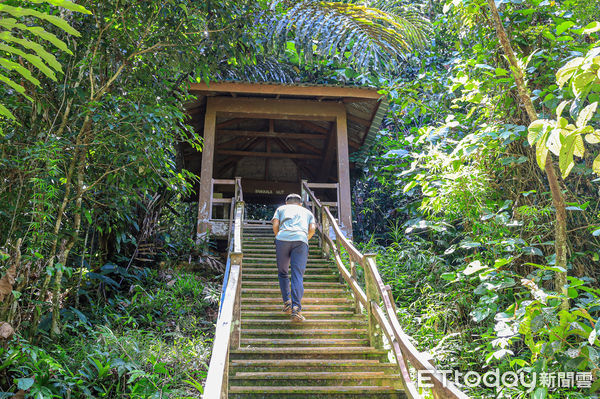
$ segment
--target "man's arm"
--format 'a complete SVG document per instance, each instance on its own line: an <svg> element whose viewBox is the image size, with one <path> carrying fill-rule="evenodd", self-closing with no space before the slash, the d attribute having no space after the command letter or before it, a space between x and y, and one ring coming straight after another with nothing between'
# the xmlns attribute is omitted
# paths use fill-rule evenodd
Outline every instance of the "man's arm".
<svg viewBox="0 0 600 399"><path fill-rule="evenodd" d="M309 226L308 237L309 241L312 238L316 231L316 225L315 223L311 223Z"/></svg>
<svg viewBox="0 0 600 399"><path fill-rule="evenodd" d="M280 223L279 219L275 218L273 218L272 221L272 226L275 237L278 234Z"/></svg>

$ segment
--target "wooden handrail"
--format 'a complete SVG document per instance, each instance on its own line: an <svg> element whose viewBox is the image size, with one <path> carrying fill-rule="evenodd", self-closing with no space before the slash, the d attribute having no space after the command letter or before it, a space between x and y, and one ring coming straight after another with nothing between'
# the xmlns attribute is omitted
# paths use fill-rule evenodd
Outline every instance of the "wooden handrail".
<svg viewBox="0 0 600 399"><path fill-rule="evenodd" d="M324 255L331 254L342 277L350 287L356 302L356 309L365 308L369 316L369 334L371 345L378 346L377 341L380 337L373 327L378 327L388 339L399 369L406 395L412 399L421 399L421 395L411 379L409 365L418 371L427 371L433 386L432 390L435 398L468 399L467 395L460 391L452 382L447 380L431 363L428 357L418 351L402 328L397 318L395 304L390 294L389 286L385 285L379 273L375 259L375 255L364 255L345 237L335 219L332 215L327 206L323 206L311 189L308 182L302 181L303 202L307 202L310 199L315 209ZM354 263L359 263L363 268L368 288L366 294L360 286L356 278ZM341 250L342 246L349 255L352 271L348 271L341 258ZM329 235L329 226L333 229L335 236L335 243Z"/></svg>
<svg viewBox="0 0 600 399"><path fill-rule="evenodd" d="M227 262L229 266L228 276L223 287L223 298L216 326L212 352L203 395L203 399L218 399L227 398L228 392L228 374L229 352L230 348L239 348L240 340L240 317L242 261L242 229L244 218L244 202L238 199L242 197L240 184L240 192L236 193L233 235Z"/></svg>

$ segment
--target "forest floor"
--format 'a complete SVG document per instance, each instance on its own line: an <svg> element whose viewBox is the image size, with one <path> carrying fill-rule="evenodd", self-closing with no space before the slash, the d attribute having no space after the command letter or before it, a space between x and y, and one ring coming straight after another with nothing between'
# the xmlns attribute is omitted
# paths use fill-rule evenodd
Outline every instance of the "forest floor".
<svg viewBox="0 0 600 399"><path fill-rule="evenodd" d="M183 399L200 397L208 365L218 307L219 287L214 277L205 277L190 271L159 270L143 268L126 270L119 267L106 265L94 278L102 281L101 285L96 284L91 292L83 291L85 301L77 310L70 306L64 314L64 329L59 339L53 340L45 334L36 345L19 338L21 345L10 345L15 354L7 354L25 373L36 377L15 379L14 383L33 397L59 397L152 398L166 397ZM102 296L105 300L94 300Z"/></svg>

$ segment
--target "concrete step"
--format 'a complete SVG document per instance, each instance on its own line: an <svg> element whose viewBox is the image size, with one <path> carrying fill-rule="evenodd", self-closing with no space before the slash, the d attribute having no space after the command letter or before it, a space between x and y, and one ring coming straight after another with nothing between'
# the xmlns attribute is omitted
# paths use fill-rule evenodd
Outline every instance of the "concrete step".
<svg viewBox="0 0 600 399"><path fill-rule="evenodd" d="M346 303L323 304L307 303L303 303L303 312L314 311L332 312L337 311L354 311L354 306L350 304ZM283 303L280 297L278 303L248 303L242 302L241 306L242 312L249 311L274 311L278 312L282 310Z"/></svg>
<svg viewBox="0 0 600 399"><path fill-rule="evenodd" d="M383 363L376 359L331 359L327 360L321 359L292 359L288 360L276 359L239 359L230 361L230 369L232 372L239 371L255 372L260 371L266 372L270 371L281 372L316 372L321 371L338 372L359 371L366 370L383 372L387 374L391 374L396 372L397 366L391 363Z"/></svg>
<svg viewBox="0 0 600 399"><path fill-rule="evenodd" d="M242 266L245 270L246 266L252 269L259 268L271 270L277 270L277 263L273 262L273 263L263 261L259 262L247 262L244 260ZM306 263L306 270L315 269L328 269L337 272L337 268L332 265L327 263L311 262L310 261Z"/></svg>
<svg viewBox="0 0 600 399"><path fill-rule="evenodd" d="M272 398L295 399L304 399L308 398L315 399L327 398L352 399L389 398L400 399L407 398L403 391L384 386L317 386L309 387L285 386L271 387L265 386L261 387L253 386L231 386L229 390L229 397L233 399L244 398Z"/></svg>
<svg viewBox="0 0 600 399"><path fill-rule="evenodd" d="M346 328L366 328L367 323L365 318L347 319L308 319L302 322L293 322L287 318L281 319L242 319L241 326L245 329L279 329L302 330L320 328L333 328L337 329Z"/></svg>
<svg viewBox="0 0 600 399"><path fill-rule="evenodd" d="M275 273L275 277L277 274L277 269L275 265L269 267L262 265L256 265L243 265L242 272L252 274L271 274ZM307 265L307 269L304 275L317 275L322 274L331 275L335 275L336 269L331 268L315 267L308 267Z"/></svg>
<svg viewBox="0 0 600 399"><path fill-rule="evenodd" d="M241 348L247 347L260 348L258 347L280 348L284 348L302 346L307 346L322 347L326 346L345 347L363 347L368 346L368 339L348 338L274 338L241 338Z"/></svg>
<svg viewBox="0 0 600 399"><path fill-rule="evenodd" d="M253 347L236 349L230 351L230 359L285 359L289 360L298 359L322 359L326 360L333 359L377 359L383 361L387 358L387 351L383 350L379 350L368 346L346 347L311 347L280 347L276 348L264 347Z"/></svg>
<svg viewBox="0 0 600 399"><path fill-rule="evenodd" d="M382 371L361 371L339 372L315 371L293 372L271 372L238 371L231 373L229 378L230 386L279 386L283 384L297 386L398 386L398 381L399 375L386 373Z"/></svg>
<svg viewBox="0 0 600 399"><path fill-rule="evenodd" d="M365 317L362 315L357 315L351 311L311 311L303 310L302 313L307 319L318 319L325 318L329 319L334 318L344 318L361 319ZM247 310L242 312L242 319L273 319L277 320L291 317L282 311L249 311Z"/></svg>
<svg viewBox="0 0 600 399"><path fill-rule="evenodd" d="M325 288L326 289L316 288L306 288L304 291L304 296L307 297L320 298L345 297L349 297L350 295L346 290L341 288L337 289ZM271 297L275 295L280 294L280 288L246 288L242 287L241 294L243 298L251 296L252 297Z"/></svg>
<svg viewBox="0 0 600 399"><path fill-rule="evenodd" d="M274 286L279 287L279 281L274 279L270 281L260 281L244 280L242 283L242 287L247 288L259 288L266 287L270 288ZM302 285L306 288L334 288L332 289L343 287L339 282L333 282L311 281L304 281Z"/></svg>
<svg viewBox="0 0 600 399"><path fill-rule="evenodd" d="M353 300L347 297L333 297L329 298L311 297L308 298L306 297L302 299L303 310L305 305L312 304L326 305L339 304L353 304ZM248 297L242 298L242 307L245 304L253 304L257 303L268 304L280 304L282 300L280 294L269 297Z"/></svg>
<svg viewBox="0 0 600 399"><path fill-rule="evenodd" d="M369 336L366 329L358 328L340 328L336 329L326 328L314 328L310 329L302 329L298 330L282 329L242 329L242 337L247 338L312 338L316 339L327 338L342 338L365 339Z"/></svg>
<svg viewBox="0 0 600 399"><path fill-rule="evenodd" d="M278 284L278 278L276 269L271 271L273 272L270 276L269 274L251 273L243 273L243 283L247 282L251 282L255 280L272 283ZM340 278L334 274L312 274L311 271L309 273L304 275L304 282L335 282L340 283Z"/></svg>

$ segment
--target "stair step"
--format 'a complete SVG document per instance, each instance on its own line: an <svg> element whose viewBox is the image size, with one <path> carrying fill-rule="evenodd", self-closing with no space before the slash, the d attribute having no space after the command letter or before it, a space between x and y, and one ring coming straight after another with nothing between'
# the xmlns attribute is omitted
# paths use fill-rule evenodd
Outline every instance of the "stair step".
<svg viewBox="0 0 600 399"><path fill-rule="evenodd" d="M372 359L387 360L387 351L383 350L379 350L368 346L344 347L310 347L253 347L241 348L230 351L230 359L322 359L326 360L331 359Z"/></svg>
<svg viewBox="0 0 600 399"><path fill-rule="evenodd" d="M307 319L322 318L327 318L329 319L333 317L338 318L358 318L362 319L365 317L362 315L358 315L351 311L317 311L303 310L302 313ZM282 311L281 310L277 311L242 311L242 319L249 318L270 318L274 319L289 318L290 316Z"/></svg>
<svg viewBox="0 0 600 399"><path fill-rule="evenodd" d="M229 376L230 386L277 386L282 384L283 380L288 380L287 384L292 384L295 386L350 386L396 386L400 387L399 375L392 374L379 371L329 372L325 371L283 372L253 372L241 371Z"/></svg>
<svg viewBox="0 0 600 399"><path fill-rule="evenodd" d="M406 398L405 394L400 390L385 386L286 386L273 387L267 386L231 386L229 390L231 398L264 397L267 395L271 397L291 399L300 398L306 399L307 397L320 399L321 398L339 398L350 399L359 398L363 399L374 398ZM257 396L242 396L237 394L253 394Z"/></svg>
<svg viewBox="0 0 600 399"><path fill-rule="evenodd" d="M273 274L269 276L264 274L256 273L243 273L243 283L248 282L255 280L266 281L271 281L278 284L278 278L276 270L272 270ZM339 277L334 274L323 274L315 275L310 273L313 271L310 271L304 275L304 281L305 283L313 281L334 282L339 282ZM248 271L245 268L244 271Z"/></svg>
<svg viewBox="0 0 600 399"><path fill-rule="evenodd" d="M322 329L315 328L309 329L292 330L288 329L274 329L242 329L242 337L247 338L296 338L300 337L307 338L367 338L368 334L366 329L346 328L332 329L328 328Z"/></svg>
<svg viewBox="0 0 600 399"><path fill-rule="evenodd" d="M250 254L244 253L243 261L247 264L277 265L276 257L262 257L264 256L254 257ZM309 257L307 260L307 265L318 265L322 267L333 267L334 265L333 263L327 260L323 260L322 258L313 258Z"/></svg>
<svg viewBox="0 0 600 399"><path fill-rule="evenodd" d="M249 346L256 347L279 347L284 348L292 346L305 346L309 345L314 346L324 346L347 347L363 347L368 346L368 339L360 339L348 338L338 339L334 338L328 339L321 339L315 338L313 339L299 338L241 338L241 347Z"/></svg>
<svg viewBox="0 0 600 399"><path fill-rule="evenodd" d="M321 297L325 298L340 297L349 297L349 293L343 289L334 289L330 288L326 289L314 288L308 288L304 290L304 297ZM242 298L249 297L253 297L260 296L258 297L271 296L280 294L280 290L277 286L277 288L242 288L241 292Z"/></svg>
<svg viewBox="0 0 600 399"><path fill-rule="evenodd" d="M394 375L397 371L397 365L390 363L383 363L376 359L281 359L240 359L231 361L229 371L231 375L241 372L254 372L297 373L328 372L362 372L366 371L383 373L385 375Z"/></svg>
<svg viewBox="0 0 600 399"><path fill-rule="evenodd" d="M328 298L326 297L322 298L318 297L306 297L302 299L302 303L303 309L305 304L323 304L328 305L336 303L341 303L345 304L354 302L349 297L332 297ZM244 303L257 303L278 304L282 302L281 296L263 297L248 297L242 298L242 307Z"/></svg>
<svg viewBox="0 0 600 399"><path fill-rule="evenodd" d="M274 265L270 268L264 267L254 267L257 265L252 265L252 267L248 266L243 266L243 273L260 274L269 274L276 273L273 275L277 276L277 269ZM304 275L317 275L321 274L330 275L335 275L336 269L331 268L327 268L307 267L306 274Z"/></svg>
<svg viewBox="0 0 600 399"><path fill-rule="evenodd" d="M344 287L338 282L331 282L309 281L304 281L302 285L306 288L337 288ZM243 281L241 285L245 288L251 288L272 287L274 286L279 287L278 283L279 284L278 280L274 280L270 281Z"/></svg>
<svg viewBox="0 0 600 399"><path fill-rule="evenodd" d="M326 369L345 368L352 369L354 368L381 371L395 372L397 365L390 363L383 363L376 359L238 359L230 361L230 367L235 369L240 368L246 369L253 368L286 368L290 370L297 369L326 368ZM281 370L282 372L287 370Z"/></svg>
<svg viewBox="0 0 600 399"><path fill-rule="evenodd" d="M303 312L314 311L322 311L326 312L331 311L354 311L354 306L350 304L303 304ZM275 304L263 303L242 303L241 308L242 308L242 312L247 311L281 311L283 305L280 297L279 303Z"/></svg>
<svg viewBox="0 0 600 399"><path fill-rule="evenodd" d="M253 270L256 269L262 271L270 271L276 274L278 273L278 271L276 263L268 264L270 263L247 263L242 265L245 271L249 268ZM308 274L315 270L317 271L322 270L327 270L331 272L336 273L338 270L331 265L323 265L311 263L310 262L306 264L305 274Z"/></svg>

